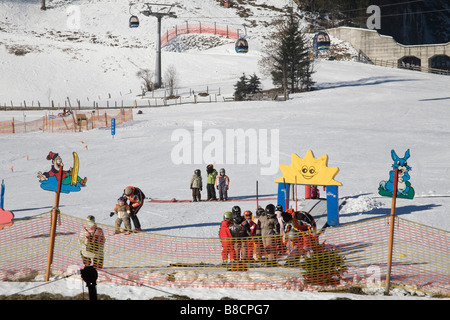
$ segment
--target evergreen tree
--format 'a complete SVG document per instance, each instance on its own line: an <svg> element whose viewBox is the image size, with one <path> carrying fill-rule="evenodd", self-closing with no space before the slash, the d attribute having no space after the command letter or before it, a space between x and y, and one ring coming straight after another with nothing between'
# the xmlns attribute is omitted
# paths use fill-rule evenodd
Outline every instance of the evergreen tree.
<svg viewBox="0 0 450 320"><path fill-rule="evenodd" d="M247 76L243 73L238 82L234 85L235 89L234 96L236 101L240 101L244 99L245 94L247 94L249 89L249 85Z"/></svg>
<svg viewBox="0 0 450 320"><path fill-rule="evenodd" d="M269 72L272 78L274 85L283 87L284 91L297 92L301 90L310 90L312 83L311 77L313 72L312 61L309 57L308 47L304 35L297 25L299 25L297 16L291 11L284 21L282 21L278 30L271 38L272 42L268 47L267 55L262 59L261 63Z"/></svg>
<svg viewBox="0 0 450 320"><path fill-rule="evenodd" d="M254 73L250 78L248 84L248 93L252 93L253 94L261 91L261 82L258 76Z"/></svg>

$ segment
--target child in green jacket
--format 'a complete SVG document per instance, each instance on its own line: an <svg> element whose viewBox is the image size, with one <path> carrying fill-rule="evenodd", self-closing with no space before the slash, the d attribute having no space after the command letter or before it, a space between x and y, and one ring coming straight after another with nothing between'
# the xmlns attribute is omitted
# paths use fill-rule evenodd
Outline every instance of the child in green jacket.
<svg viewBox="0 0 450 320"><path fill-rule="evenodd" d="M207 173L207 200L217 200L215 189L215 184L216 178L218 173L217 172L214 168L212 164L209 164L206 169Z"/></svg>

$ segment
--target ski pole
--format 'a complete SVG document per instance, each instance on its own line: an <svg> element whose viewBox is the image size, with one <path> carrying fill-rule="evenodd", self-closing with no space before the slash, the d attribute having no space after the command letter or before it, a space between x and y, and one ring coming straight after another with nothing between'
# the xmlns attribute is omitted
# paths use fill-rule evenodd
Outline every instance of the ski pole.
<svg viewBox="0 0 450 320"><path fill-rule="evenodd" d="M256 211L259 207L258 198L258 180L256 180Z"/></svg>

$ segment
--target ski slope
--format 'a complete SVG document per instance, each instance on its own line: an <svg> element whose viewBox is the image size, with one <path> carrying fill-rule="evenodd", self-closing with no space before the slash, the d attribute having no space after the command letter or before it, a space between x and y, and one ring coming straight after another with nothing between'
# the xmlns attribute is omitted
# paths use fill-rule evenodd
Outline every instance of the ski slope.
<svg viewBox="0 0 450 320"><path fill-rule="evenodd" d="M61 212L80 217L94 215L99 224L115 225L109 214L126 185L139 186L150 199L190 199L189 182L194 169L201 169L204 180L211 153L208 147L215 146L228 157L214 163L216 169L225 168L230 178L229 196L251 199L255 197L255 183L259 181L259 195L276 198L277 186L273 181L281 176L278 164L290 164L292 152L303 157L310 148L316 157L328 154L328 166L338 167L339 197L348 198L339 215L342 224L390 214L391 200L377 195L379 181L388 179L392 163L391 149L402 155L410 148L411 183L417 194L413 200L397 199L397 214L409 220L450 231L449 205L450 201L450 142L449 77L367 65L351 61L316 60L314 78L318 90L291 95L289 101L223 102L140 109L144 114L134 114L134 121L118 127L114 139L107 128L78 133L51 134L39 132L1 136L0 177L6 184L5 209L13 211L17 220L51 210L55 194L40 189L37 171L49 171L51 163L45 158L50 151L60 153L66 169L73 165L72 152L77 152L80 160L79 176L87 178L87 187L76 193L61 195ZM81 41L60 40L49 31L73 34L57 16L67 15L64 1L49 1L54 6L44 13L32 2L21 1L16 4L1 0L0 5L0 21L6 22L0 33L0 104L12 101L63 101L68 97L91 103L94 99L106 101L108 95L131 102L140 92L140 83L135 74L138 69L154 63L154 20L144 17L138 30L128 30L128 5L122 1L75 1L82 13ZM236 55L233 43L207 50L190 50L186 52L163 52L163 66L174 65L180 78L179 90L220 87L222 96L231 96L234 84L243 73L261 75L257 63L261 56L263 28L249 31L251 49L247 55ZM216 237L223 213L238 204L244 210L256 210L256 201L163 203L146 202L139 214L143 231L190 237ZM255 163L249 163L251 146L247 145L243 156L236 148L227 151L226 131L240 129L257 131L258 142L267 147L266 158L259 152ZM194 144L190 145L192 154L190 163L178 164L173 152L179 142L173 138L176 133L189 132L193 142L195 127L201 123L201 152L194 156ZM245 294L247 299L328 299L338 294L277 292ZM113 286L102 285L106 292L125 298L146 298L163 293L137 288L119 289ZM226 289L217 291L186 289L178 292L198 298L219 298L226 295L241 298L239 294ZM32 120L46 113L42 111L0 111L0 119ZM54 285L52 290L79 293L81 284L69 278L61 289ZM13 293L33 284L0 283L2 292ZM201 1L205 16L216 14L216 1ZM21 56L9 53L12 45L32 47L30 52ZM188 13L201 6L199 0L182 3ZM220 14L230 15L229 22L238 20L230 11L220 8ZM262 77L264 89L272 88L270 79ZM224 139L222 144L213 144L211 134ZM276 168L272 174L261 174L267 168ZM325 217L320 217L318 226L325 224ZM262 206L275 201L259 200ZM89 42L95 35L100 43ZM287 1L274 1L280 6ZM201 197L207 198L205 187ZM163 26L173 26L168 20ZM270 145L273 136L276 144Z"/></svg>

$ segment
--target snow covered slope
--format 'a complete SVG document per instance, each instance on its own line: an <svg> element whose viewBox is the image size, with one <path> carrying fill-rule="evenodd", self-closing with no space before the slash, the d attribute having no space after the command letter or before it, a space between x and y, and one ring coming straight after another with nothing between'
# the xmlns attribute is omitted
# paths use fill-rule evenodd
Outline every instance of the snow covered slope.
<svg viewBox="0 0 450 320"><path fill-rule="evenodd" d="M139 14L140 22L139 28L130 29L128 25L130 14L136 14L144 8L141 2L130 7L128 1L101 0L93 1L47 1L48 10L44 11L40 10L40 4L32 1L14 1L0 0L0 50L2 74L8 76L0 79L0 105L27 101L28 106L40 100L41 105L48 105L51 100L62 103L68 97L74 102L77 98L84 104L91 105L93 100L104 100L111 95L112 99L132 99L141 93L141 84L135 73L140 69L147 68L155 69L156 18ZM267 34L262 22L275 17L279 12L258 7L248 6L247 13L251 16L246 19L239 16L237 8L224 9L216 0L198 1L178 1L172 10L179 18L162 18L162 33L178 24L204 22L227 26L244 31L243 23L247 25L248 38L251 42L251 49L247 57L234 53L234 41L229 40L225 52L213 53L204 55L188 54L183 55L165 51L162 57L163 73L171 63L179 72L180 86L193 87L199 85L221 83L230 87L243 72L257 72L256 63L257 59L248 59L258 55L261 43L260 38ZM288 0L274 0L272 6L281 8L289 2ZM250 27L250 18L259 27Z"/></svg>

